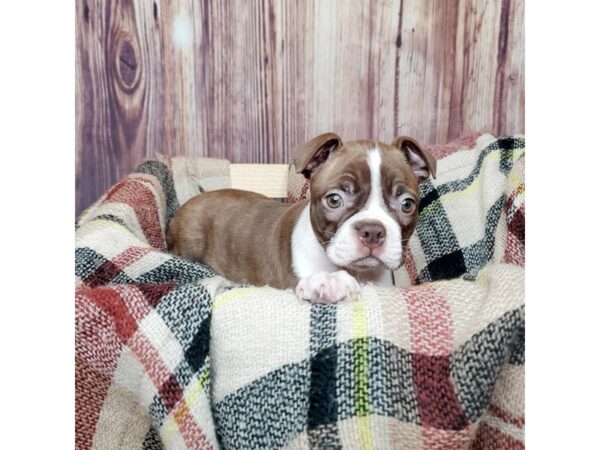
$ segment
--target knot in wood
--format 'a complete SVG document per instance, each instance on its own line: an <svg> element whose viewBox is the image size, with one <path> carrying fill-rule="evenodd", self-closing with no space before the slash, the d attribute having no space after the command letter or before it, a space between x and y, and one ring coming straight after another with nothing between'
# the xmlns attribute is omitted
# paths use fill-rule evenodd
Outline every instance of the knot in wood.
<svg viewBox="0 0 600 450"><path fill-rule="evenodd" d="M119 61L118 68L119 76L125 88L134 88L138 73L138 63L135 49L130 40L123 40L119 48L118 61Z"/></svg>

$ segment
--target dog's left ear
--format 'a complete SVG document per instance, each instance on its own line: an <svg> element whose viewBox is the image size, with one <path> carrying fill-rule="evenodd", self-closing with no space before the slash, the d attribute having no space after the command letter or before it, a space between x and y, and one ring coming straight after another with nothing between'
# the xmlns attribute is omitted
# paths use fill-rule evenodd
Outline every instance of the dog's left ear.
<svg viewBox="0 0 600 450"><path fill-rule="evenodd" d="M403 152L410 166L420 182L428 179L430 174L435 180L437 164L436 159L413 138L405 136L400 136L393 141L392 145Z"/></svg>
<svg viewBox="0 0 600 450"><path fill-rule="evenodd" d="M302 173L308 180L314 170L321 165L328 159L332 152L341 147L342 143L341 139L337 134L331 133L324 133L295 148L292 153L292 160L295 166L297 173Z"/></svg>

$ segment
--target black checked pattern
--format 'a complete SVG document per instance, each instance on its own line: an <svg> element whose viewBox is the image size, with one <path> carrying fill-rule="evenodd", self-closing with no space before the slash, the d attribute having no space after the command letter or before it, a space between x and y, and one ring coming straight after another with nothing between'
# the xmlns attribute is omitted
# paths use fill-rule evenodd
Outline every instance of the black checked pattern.
<svg viewBox="0 0 600 450"><path fill-rule="evenodd" d="M453 192L460 192L468 189L480 174L485 158L493 152L499 152L499 170L506 175L512 168L514 159L513 155L514 151L524 148L524 139L508 137L496 140L481 151L474 167L466 177L436 186L429 179L420 185L421 197L419 205L420 218L416 228L416 233L425 256L426 264L418 273L417 283L451 279L465 276L471 278L492 259L495 233L506 198L502 195L494 204L487 213L485 227L485 236L478 242L467 247L461 247L455 232L443 206L442 197L446 194Z"/></svg>

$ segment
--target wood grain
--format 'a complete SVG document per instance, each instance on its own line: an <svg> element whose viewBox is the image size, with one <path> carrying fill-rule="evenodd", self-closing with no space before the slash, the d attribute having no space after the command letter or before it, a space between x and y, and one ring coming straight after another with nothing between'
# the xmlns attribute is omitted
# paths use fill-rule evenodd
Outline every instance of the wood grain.
<svg viewBox="0 0 600 450"><path fill-rule="evenodd" d="M77 211L88 206L112 184L147 157L160 150L164 140L163 134L162 69L157 62L161 60L159 35L153 17L152 4L145 1L118 1L84 0L77 3L78 22L77 33L76 111L77 123L76 149L77 153Z"/></svg>
<svg viewBox="0 0 600 450"><path fill-rule="evenodd" d="M486 131L499 135L524 132L524 57L523 16L524 0L303 0L222 0L77 0L76 73L77 213L89 205L109 187L147 157L157 154L210 156L229 159L235 163L287 163L291 148L319 133L333 130L347 140L364 137L388 141L400 134L409 134L426 143L442 143L469 132Z"/></svg>

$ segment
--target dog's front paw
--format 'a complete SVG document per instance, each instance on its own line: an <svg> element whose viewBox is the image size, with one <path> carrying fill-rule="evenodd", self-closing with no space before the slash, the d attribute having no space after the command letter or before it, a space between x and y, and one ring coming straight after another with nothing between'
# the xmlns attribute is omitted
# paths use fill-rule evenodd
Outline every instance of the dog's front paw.
<svg viewBox="0 0 600 450"><path fill-rule="evenodd" d="M343 270L331 273L325 272L317 272L307 277L300 280L295 290L296 294L300 299L318 303L334 303L346 299L352 299L357 298L360 292L360 286L356 279L347 272Z"/></svg>

